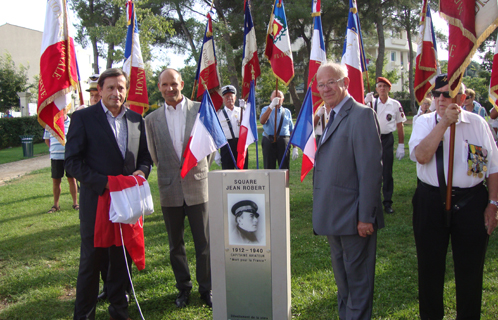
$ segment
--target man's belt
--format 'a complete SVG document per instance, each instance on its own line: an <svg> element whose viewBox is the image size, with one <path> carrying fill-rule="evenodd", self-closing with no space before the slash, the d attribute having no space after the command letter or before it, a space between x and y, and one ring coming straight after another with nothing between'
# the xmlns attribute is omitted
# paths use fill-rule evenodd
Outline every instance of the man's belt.
<svg viewBox="0 0 498 320"><path fill-rule="evenodd" d="M282 136L277 136L277 140L279 138L288 138L291 136L287 135L284 136L280 135ZM274 136L273 135L269 135L268 138L269 139L273 141L274 140Z"/></svg>
<svg viewBox="0 0 498 320"><path fill-rule="evenodd" d="M459 210L465 206L472 198L482 186L484 182L482 182L472 187L466 188L452 187L452 197L454 197L456 201L452 201L452 205L451 212L455 212ZM426 189L430 190L431 192L440 193L440 188L428 184L423 182L418 178L418 184Z"/></svg>
<svg viewBox="0 0 498 320"><path fill-rule="evenodd" d="M391 132L387 134L381 134L381 139L383 139L388 138L388 137L393 135L393 133Z"/></svg>

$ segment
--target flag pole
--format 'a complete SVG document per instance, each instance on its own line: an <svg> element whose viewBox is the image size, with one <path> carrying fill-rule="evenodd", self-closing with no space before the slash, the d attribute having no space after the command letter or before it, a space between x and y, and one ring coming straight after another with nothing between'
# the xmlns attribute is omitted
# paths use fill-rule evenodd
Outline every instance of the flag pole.
<svg viewBox="0 0 498 320"><path fill-rule="evenodd" d="M197 78L194 82L194 83L191 96L191 100L194 101L194 97L196 89L197 83Z"/></svg>
<svg viewBox="0 0 498 320"><path fill-rule="evenodd" d="M274 121L274 143L276 142L277 132L277 109L275 106ZM276 98L278 95L278 78L276 78L276 90L275 88Z"/></svg>
<svg viewBox="0 0 498 320"><path fill-rule="evenodd" d="M453 174L454 156L455 134L456 128L455 123L450 125L450 135L448 161L447 189L446 190L446 205L445 209L446 215L446 225L450 227L451 221L451 206L452 186ZM452 98L453 103L457 103L456 96Z"/></svg>

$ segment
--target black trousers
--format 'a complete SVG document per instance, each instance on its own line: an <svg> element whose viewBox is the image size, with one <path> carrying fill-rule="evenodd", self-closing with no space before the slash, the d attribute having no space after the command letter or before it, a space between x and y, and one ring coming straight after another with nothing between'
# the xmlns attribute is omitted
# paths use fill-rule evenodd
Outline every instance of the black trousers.
<svg viewBox="0 0 498 320"><path fill-rule="evenodd" d="M290 150L288 150L284 158L284 154L290 139L290 136L279 136L274 144L273 141L273 136L269 137L263 136L262 140L262 144L264 165L264 169L277 169L280 167L280 163L283 161L282 169L289 169L290 161ZM277 160L279 167L276 167Z"/></svg>
<svg viewBox="0 0 498 320"><path fill-rule="evenodd" d="M95 309L99 287L99 276L102 260L108 257L109 263L106 285L107 294L110 305L108 309L110 316L117 320L128 319L128 303L125 295L125 291L129 286L129 280L122 246L119 247L113 246L109 248L98 248L94 247L94 222L80 221L81 246L80 257L80 262L77 282L75 307L74 316L75 320L95 318ZM131 261L131 257L126 252L128 261Z"/></svg>
<svg viewBox="0 0 498 320"><path fill-rule="evenodd" d="M227 145L224 145L220 150L221 159L222 165L222 169L224 170L229 169L233 169L235 168L234 163ZM229 139L227 140L234 157L235 161L237 161L238 154L237 150L238 138L233 138L235 139ZM243 170L248 168L248 154L247 152L245 160L244 166Z"/></svg>
<svg viewBox="0 0 498 320"><path fill-rule="evenodd" d="M211 288L210 256L207 202L197 205L189 206L185 204L181 207L161 207L168 234L170 260L176 281L176 287L180 290L191 290L192 286L191 278L186 253L184 239L184 227L185 217L188 217L190 228L192 233L196 255L196 278L199 285L199 291L201 294L210 292Z"/></svg>
<svg viewBox="0 0 498 320"><path fill-rule="evenodd" d="M381 134L382 150L383 172L383 188L382 186L383 194L383 205L386 206L386 205L391 206L393 202L392 198L394 186L392 173L393 171L394 151L393 147L394 143L394 138L392 133L387 134Z"/></svg>
<svg viewBox="0 0 498 320"><path fill-rule="evenodd" d="M488 237L484 224L484 211L487 205L488 193L483 185L478 186L472 199L459 210L452 213L450 228L446 226L444 206L438 188L423 184L419 181L413 200L413 225L418 261L419 305L421 319L443 319L444 313L443 298L446 256L450 239L451 241L456 286L457 320L470 319L480 319L483 272L485 256L488 241ZM452 197L452 203L456 204L461 197Z"/></svg>

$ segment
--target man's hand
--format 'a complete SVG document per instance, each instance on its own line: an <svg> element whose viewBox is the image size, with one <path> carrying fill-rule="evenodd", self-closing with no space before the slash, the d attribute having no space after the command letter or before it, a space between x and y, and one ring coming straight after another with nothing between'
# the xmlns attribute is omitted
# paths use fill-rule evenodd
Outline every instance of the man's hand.
<svg viewBox="0 0 498 320"><path fill-rule="evenodd" d="M405 156L404 143L399 143L397 149L396 153L396 157L399 161L400 160Z"/></svg>
<svg viewBox="0 0 498 320"><path fill-rule="evenodd" d="M292 160L296 160L297 159L299 155L298 150L297 148L293 148L292 156Z"/></svg>
<svg viewBox="0 0 498 320"><path fill-rule="evenodd" d="M369 92L369 94L368 92L365 98L365 104L372 103L373 101L373 97L374 93L373 92Z"/></svg>
<svg viewBox="0 0 498 320"><path fill-rule="evenodd" d="M143 171L139 170L137 170L131 175L135 176L139 175L145 178L145 173L144 175Z"/></svg>
<svg viewBox="0 0 498 320"><path fill-rule="evenodd" d="M441 120L445 125L449 127L452 124L457 122L461 111L461 109L457 104L453 103L446 107L446 109L444 115Z"/></svg>
<svg viewBox="0 0 498 320"><path fill-rule="evenodd" d="M493 231L497 226L498 222L497 216L498 208L494 205L489 203L484 212L484 215L485 225L488 235L491 235Z"/></svg>
<svg viewBox="0 0 498 320"><path fill-rule="evenodd" d="M320 107L317 111L315 115L319 117L322 117L320 116L324 115L325 111L325 106L321 106L323 107Z"/></svg>
<svg viewBox="0 0 498 320"><path fill-rule="evenodd" d="M270 105L269 104L269 109L272 110L277 106L278 106L280 102L280 98L279 97L275 97L272 101Z"/></svg>
<svg viewBox="0 0 498 320"><path fill-rule="evenodd" d="M365 237L373 234L375 230L374 231L373 224L371 223L364 223L360 221L359 220L357 227L358 233L361 237Z"/></svg>
<svg viewBox="0 0 498 320"><path fill-rule="evenodd" d="M221 158L221 156L219 152L217 151L215 152L215 156L214 160L217 165L221 167L222 167Z"/></svg>
<svg viewBox="0 0 498 320"><path fill-rule="evenodd" d="M239 106L241 109L245 109L246 105L246 103L244 99L239 99Z"/></svg>

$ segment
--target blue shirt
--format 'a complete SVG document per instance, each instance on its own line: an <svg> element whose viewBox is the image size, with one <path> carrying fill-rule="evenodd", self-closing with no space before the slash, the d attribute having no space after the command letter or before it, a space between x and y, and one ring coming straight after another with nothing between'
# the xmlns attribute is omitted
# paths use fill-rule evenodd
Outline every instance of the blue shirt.
<svg viewBox="0 0 498 320"><path fill-rule="evenodd" d="M285 114L284 115L283 123L280 130L279 136L290 136L294 128L294 125L292 121L292 116L290 110L281 106L280 108L274 108L271 113L267 121L263 126L264 131L263 135L267 137L273 136L275 131L274 127L275 121L275 110L277 110L277 128L279 127L281 119L281 110L284 110ZM265 106L261 112L260 119L261 121L261 116L265 113L269 106Z"/></svg>
<svg viewBox="0 0 498 320"><path fill-rule="evenodd" d="M50 153L50 158L53 160L64 160L65 150L65 146L62 145L49 131L45 129L43 137L43 139L50 139L50 145L49 149ZM70 119L68 116L64 122L64 130L66 136L67 134L70 123Z"/></svg>

